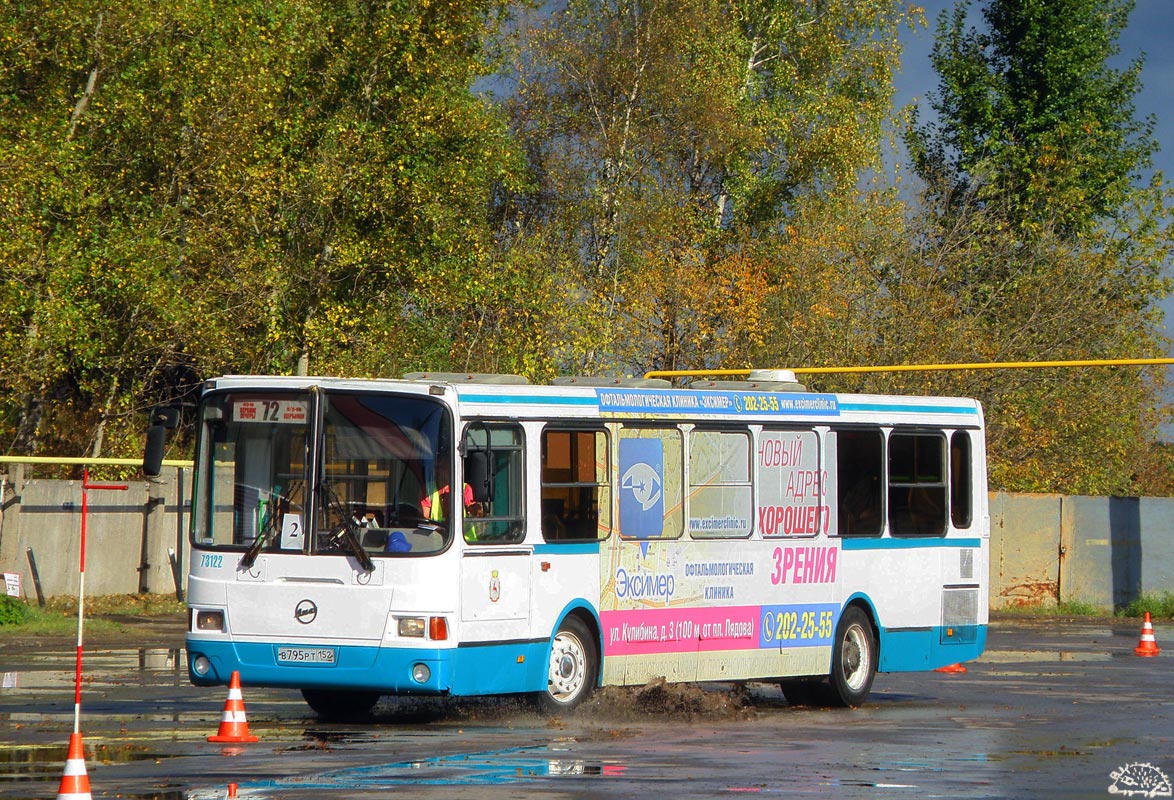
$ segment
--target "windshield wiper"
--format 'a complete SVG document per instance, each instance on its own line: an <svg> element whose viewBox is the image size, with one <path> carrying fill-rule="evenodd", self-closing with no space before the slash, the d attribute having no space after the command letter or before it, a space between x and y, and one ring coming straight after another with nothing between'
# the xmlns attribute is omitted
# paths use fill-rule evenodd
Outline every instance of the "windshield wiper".
<svg viewBox="0 0 1174 800"><path fill-rule="evenodd" d="M339 516L342 520L342 524L338 530L332 532L330 537L333 542L342 544L358 561L365 572L373 572L375 568L374 562L362 545L357 534L358 525L352 520L346 508L341 502L329 482L324 482L323 488L330 506Z"/></svg>
<svg viewBox="0 0 1174 800"><path fill-rule="evenodd" d="M246 569L251 569L261 551L276 531L276 521L280 516L277 501L282 498L279 486L275 491L270 493L265 515L262 521L261 531L257 535L241 559L240 566Z"/></svg>

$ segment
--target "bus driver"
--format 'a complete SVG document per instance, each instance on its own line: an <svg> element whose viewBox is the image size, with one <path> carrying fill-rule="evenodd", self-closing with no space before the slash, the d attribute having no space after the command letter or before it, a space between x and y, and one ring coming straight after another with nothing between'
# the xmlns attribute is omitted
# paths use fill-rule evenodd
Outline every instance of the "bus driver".
<svg viewBox="0 0 1174 800"><path fill-rule="evenodd" d="M451 492L451 484L448 465L446 461L440 461L437 466L436 490L422 500L420 504L424 519L431 522L441 522L447 517L446 503ZM467 483L463 483L463 505L468 515L477 516L478 504L474 502L472 487Z"/></svg>

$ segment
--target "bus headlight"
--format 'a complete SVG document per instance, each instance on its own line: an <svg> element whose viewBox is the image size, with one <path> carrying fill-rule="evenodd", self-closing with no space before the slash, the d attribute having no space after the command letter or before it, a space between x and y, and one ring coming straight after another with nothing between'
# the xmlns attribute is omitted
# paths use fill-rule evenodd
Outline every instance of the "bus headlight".
<svg viewBox="0 0 1174 800"><path fill-rule="evenodd" d="M412 678L418 683L422 684L427 682L430 677L430 670L426 664L418 663L412 666Z"/></svg>
<svg viewBox="0 0 1174 800"><path fill-rule="evenodd" d="M417 638L425 638L437 641L444 641L448 639L448 632L447 619L441 615L427 618L419 617L396 617L396 629L400 637Z"/></svg>
<svg viewBox="0 0 1174 800"><path fill-rule="evenodd" d="M202 677L208 674L211 668L211 664L208 658L202 655L197 655L192 661L192 671L197 675Z"/></svg>
<svg viewBox="0 0 1174 800"><path fill-rule="evenodd" d="M224 632L224 615L223 611L217 610L198 610L194 612L195 622L194 626L196 631L207 631Z"/></svg>
<svg viewBox="0 0 1174 800"><path fill-rule="evenodd" d="M426 628L425 620L422 618L398 618L398 634L402 637L422 638L425 636Z"/></svg>

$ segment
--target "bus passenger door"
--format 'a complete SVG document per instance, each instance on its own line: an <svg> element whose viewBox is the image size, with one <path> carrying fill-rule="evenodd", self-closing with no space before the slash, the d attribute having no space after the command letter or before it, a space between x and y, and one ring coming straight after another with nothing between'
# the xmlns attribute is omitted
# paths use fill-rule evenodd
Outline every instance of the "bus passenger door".
<svg viewBox="0 0 1174 800"><path fill-rule="evenodd" d="M470 656L456 677L456 694L508 693L534 690L533 685L527 685L527 662L530 658L526 643L529 636L532 549L527 547L466 550L461 561L460 644L462 651Z"/></svg>
<svg viewBox="0 0 1174 800"><path fill-rule="evenodd" d="M475 502L465 506L462 530L464 545L461 561L460 594L460 644L462 668L458 672L454 690L458 693L505 693L535 690L534 682L527 673L538 659L529 655L532 546L525 544L523 465L523 439L521 427L510 423L473 423L466 429L463 450L467 460L465 478L479 483L474 493Z"/></svg>

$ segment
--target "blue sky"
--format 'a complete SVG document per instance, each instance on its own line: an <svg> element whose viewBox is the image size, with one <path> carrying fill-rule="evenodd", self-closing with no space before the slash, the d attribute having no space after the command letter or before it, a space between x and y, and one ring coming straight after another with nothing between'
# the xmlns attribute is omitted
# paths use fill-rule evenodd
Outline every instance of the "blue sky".
<svg viewBox="0 0 1174 800"><path fill-rule="evenodd" d="M1174 0L1137 0L1128 27L1119 40L1120 49L1119 66L1123 67L1135 58L1144 55L1141 90L1135 99L1137 117L1142 118L1152 115L1155 119L1154 136L1161 149L1155 156L1154 168L1163 172L1169 185L1174 179ZM953 0L921 0L920 4L925 10L928 28L905 34L902 72L897 76L895 101L898 107L918 101L923 119L931 112L925 96L937 88L937 77L930 62L934 31L941 11L954 7ZM1166 314L1168 334L1174 334L1174 296L1163 304ZM972 13L983 6L982 0L973 0Z"/></svg>

